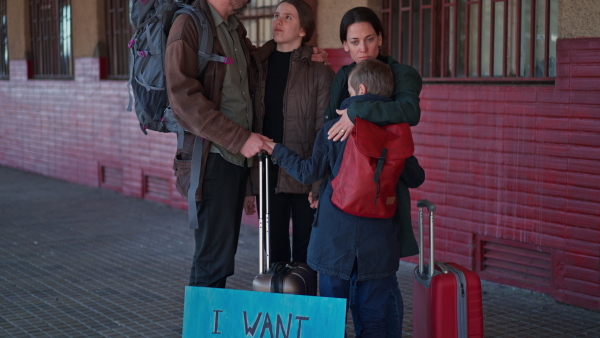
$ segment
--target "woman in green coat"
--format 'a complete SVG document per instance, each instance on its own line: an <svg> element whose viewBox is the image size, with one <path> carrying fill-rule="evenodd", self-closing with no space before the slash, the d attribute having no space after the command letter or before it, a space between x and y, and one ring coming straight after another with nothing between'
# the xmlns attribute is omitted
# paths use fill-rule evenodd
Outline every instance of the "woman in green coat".
<svg viewBox="0 0 600 338"><path fill-rule="evenodd" d="M357 117L376 123L407 123L412 126L416 125L419 121L420 117L419 95L422 87L422 79L418 72L412 67L399 63L391 57L380 54L380 50L383 40L383 27L377 15L367 7L357 7L350 10L343 16L340 28L340 39L346 52L349 53L354 62L341 68L337 73L331 86L330 101L325 111L324 116L326 122L340 115L341 119L330 128L328 138L336 141L345 140L354 126L353 120ZM341 103L349 97L348 88L348 76L351 69L358 63L370 58L376 58L390 66L394 77L394 87L390 102L374 101L354 102L347 109L339 110ZM418 248L412 228L410 194L406 185L401 179L397 187L398 205L395 217L399 218L400 229L399 233L400 257L405 257L418 254ZM403 308L401 295L398 289L393 289L388 307L387 332L387 337L400 337L402 332ZM360 328L356 328L356 332L361 332Z"/></svg>

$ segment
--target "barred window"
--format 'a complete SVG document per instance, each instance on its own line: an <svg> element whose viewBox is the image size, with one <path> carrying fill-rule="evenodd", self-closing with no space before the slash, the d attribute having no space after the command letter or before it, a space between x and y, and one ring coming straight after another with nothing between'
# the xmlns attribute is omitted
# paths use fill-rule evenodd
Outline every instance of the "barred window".
<svg viewBox="0 0 600 338"><path fill-rule="evenodd" d="M71 6L70 0L30 0L31 27L33 60L33 74L34 78L52 78L73 79L72 37Z"/></svg>
<svg viewBox="0 0 600 338"><path fill-rule="evenodd" d="M129 55L128 42L131 38L133 33L133 29L130 23L129 16L129 6L130 0L105 0L106 28L107 54L107 76L111 79L127 79L129 71Z"/></svg>
<svg viewBox="0 0 600 338"><path fill-rule="evenodd" d="M273 15L280 0L257 0L251 2L244 13L245 14L238 17L242 22L248 33L248 38L257 46L261 46L272 38L272 21Z"/></svg>
<svg viewBox="0 0 600 338"><path fill-rule="evenodd" d="M9 69L8 46L7 23L7 0L0 0L0 79L9 79Z"/></svg>
<svg viewBox="0 0 600 338"><path fill-rule="evenodd" d="M558 33L558 0L383 0L382 17L387 36L385 47L389 53L401 62L414 66L421 74L426 81L505 81L514 82L521 81L550 82L554 80L556 69L556 41Z"/></svg>

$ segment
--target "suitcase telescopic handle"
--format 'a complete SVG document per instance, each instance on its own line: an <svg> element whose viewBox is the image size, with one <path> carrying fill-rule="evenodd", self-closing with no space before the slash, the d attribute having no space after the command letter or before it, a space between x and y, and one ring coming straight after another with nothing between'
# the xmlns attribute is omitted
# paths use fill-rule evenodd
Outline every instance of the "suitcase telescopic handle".
<svg viewBox="0 0 600 338"><path fill-rule="evenodd" d="M266 273L270 264L269 250L270 250L269 228L270 222L270 214L268 192L268 173L268 153L262 151L258 153L259 167L259 199L264 196L264 200L259 200L259 267L259 274ZM266 242L266 251L265 248L265 240Z"/></svg>
<svg viewBox="0 0 600 338"><path fill-rule="evenodd" d="M428 200L424 199L417 202L418 212L419 236L419 274L423 275L424 271L424 257L423 250L424 246L423 215L423 208L427 208L429 212L429 239L430 249L429 258L428 275L430 278L433 277L435 269L434 250L434 213L436 209L435 205Z"/></svg>
<svg viewBox="0 0 600 338"><path fill-rule="evenodd" d="M426 199L425 199L417 202L417 207L420 208L426 207L430 213L437 211L435 205Z"/></svg>

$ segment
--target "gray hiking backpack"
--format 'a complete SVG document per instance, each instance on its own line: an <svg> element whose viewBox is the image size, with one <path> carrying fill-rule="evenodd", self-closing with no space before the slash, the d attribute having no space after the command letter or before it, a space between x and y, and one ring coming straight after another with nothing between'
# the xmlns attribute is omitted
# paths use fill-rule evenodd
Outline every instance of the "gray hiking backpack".
<svg viewBox="0 0 600 338"><path fill-rule="evenodd" d="M183 148L183 129L176 121L170 108L166 89L165 64L166 43L171 26L177 16L181 14L187 14L194 20L198 33L199 44L198 49L198 78L201 78L208 61L215 61L230 64L234 61L224 56L213 54L213 38L211 26L205 14L196 7L189 4L190 0L133 0L130 11L130 20L135 29L129 47L131 52L130 59L130 71L128 87L130 97L128 111L132 111L132 102L135 98L135 111L139 121L141 130L147 135L147 130L177 133L177 145L179 149ZM201 169L202 147L203 140L196 135L191 164L190 185L187 198L188 206L189 224L191 228L198 228L196 210L195 193L199 185L199 178Z"/></svg>
<svg viewBox="0 0 600 338"><path fill-rule="evenodd" d="M181 14L187 14L194 19L198 33L199 42L198 59L198 73L200 78L209 60L231 64L231 59L223 56L212 54L213 44L212 30L206 15L197 8L186 3L192 1L160 0L133 0L130 10L130 20L134 28L134 34L128 45L130 49L129 100L128 112L132 110L132 102L135 98L135 111L139 121L141 130L147 135L147 130L182 133L181 129L175 120L170 109L166 90L165 65L165 57L166 43L171 26L177 16Z"/></svg>

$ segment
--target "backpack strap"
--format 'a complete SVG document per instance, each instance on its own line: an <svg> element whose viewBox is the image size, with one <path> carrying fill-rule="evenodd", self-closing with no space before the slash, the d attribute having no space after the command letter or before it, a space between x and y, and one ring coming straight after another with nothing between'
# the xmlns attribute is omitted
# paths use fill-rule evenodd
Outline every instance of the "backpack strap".
<svg viewBox="0 0 600 338"><path fill-rule="evenodd" d="M196 136L193 150L191 164L190 181L190 185L188 189L188 216L189 228L194 229L199 229L197 210L196 201L196 192L199 186L200 175L201 171L202 153L203 139L197 136Z"/></svg>
<svg viewBox="0 0 600 338"><path fill-rule="evenodd" d="M181 14L187 14L194 20L197 31L199 44L198 49L198 75L202 74L207 65L208 61L212 61L221 62L227 64L233 64L233 59L227 57L212 53L213 47L212 29L209 22L204 13L197 8L197 7L185 4L180 4L181 8L174 14L173 22L177 16Z"/></svg>
<svg viewBox="0 0 600 338"><path fill-rule="evenodd" d="M131 87L133 74L134 64L134 59L133 52L132 50L130 54L129 67L129 80L127 84L128 92L129 96L129 100L128 104L127 111L131 112L133 107L133 98L132 91ZM142 127L142 131L146 134L147 134L147 130L146 132Z"/></svg>
<svg viewBox="0 0 600 338"><path fill-rule="evenodd" d="M386 158L388 150L385 148L383 148L379 158L378 159L376 169L374 175L373 180L376 184L376 194L374 202L375 205L379 196L380 190L380 185L379 178L385 163Z"/></svg>
<svg viewBox="0 0 600 338"><path fill-rule="evenodd" d="M127 111L131 112L133 107L133 98L131 86L133 81L134 64L135 58L135 53L133 49L134 43L135 42L134 37L130 41L128 45L130 53L129 60L129 80L127 84L129 97L129 101L127 109ZM142 127L142 131L147 135L147 131L145 131Z"/></svg>
<svg viewBox="0 0 600 338"><path fill-rule="evenodd" d="M178 126L177 131L177 149L183 149L184 143L184 137L185 129L180 126Z"/></svg>

